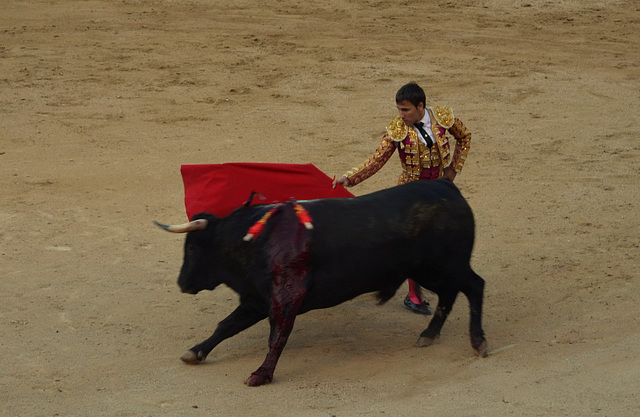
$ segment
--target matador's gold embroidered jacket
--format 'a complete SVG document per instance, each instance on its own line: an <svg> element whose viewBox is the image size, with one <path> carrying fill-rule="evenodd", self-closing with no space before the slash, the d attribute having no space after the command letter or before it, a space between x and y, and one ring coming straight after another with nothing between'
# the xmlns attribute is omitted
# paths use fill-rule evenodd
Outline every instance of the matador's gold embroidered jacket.
<svg viewBox="0 0 640 417"><path fill-rule="evenodd" d="M387 125L387 132L373 154L362 164L352 169L345 174L349 180L349 186L356 185L370 177L380 170L398 147L401 164L403 169L397 184L402 184L420 179L423 168L439 167L439 179L443 176L444 167L452 166L458 174L461 171L467 157L470 146L471 135L460 119L454 117L451 108L442 106L434 106L426 109L430 112L431 131L436 139L436 144L430 148L420 140L413 127L407 127L399 116ZM447 131L455 140L455 148L452 156Z"/></svg>

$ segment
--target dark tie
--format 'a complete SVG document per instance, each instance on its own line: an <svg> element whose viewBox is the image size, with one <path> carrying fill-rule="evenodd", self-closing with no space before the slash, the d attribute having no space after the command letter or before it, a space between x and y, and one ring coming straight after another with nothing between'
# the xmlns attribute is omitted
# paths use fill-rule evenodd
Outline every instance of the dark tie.
<svg viewBox="0 0 640 417"><path fill-rule="evenodd" d="M433 145L433 141L423 128L424 124L423 122L419 122L414 125L419 131L425 140L427 144L427 145L430 149Z"/></svg>

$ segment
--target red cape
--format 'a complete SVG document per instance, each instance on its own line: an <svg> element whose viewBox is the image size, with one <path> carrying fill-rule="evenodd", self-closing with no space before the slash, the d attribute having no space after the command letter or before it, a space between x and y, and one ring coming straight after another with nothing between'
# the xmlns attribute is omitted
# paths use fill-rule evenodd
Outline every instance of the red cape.
<svg viewBox="0 0 640 417"><path fill-rule="evenodd" d="M302 200L328 198L353 197L351 193L339 185L332 189L332 179L311 164L240 163L227 163L223 164L182 165L181 170L185 191L185 207L189 219L201 212L207 212L222 217L227 215L248 200L252 192L257 192L266 198L264 200L257 196L253 199L252 204L271 204L287 201L291 199Z"/></svg>

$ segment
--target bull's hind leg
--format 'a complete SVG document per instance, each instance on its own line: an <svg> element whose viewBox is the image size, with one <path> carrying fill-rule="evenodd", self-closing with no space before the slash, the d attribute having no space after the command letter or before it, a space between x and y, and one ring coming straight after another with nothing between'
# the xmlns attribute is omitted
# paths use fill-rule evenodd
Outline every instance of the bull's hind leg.
<svg viewBox="0 0 640 417"><path fill-rule="evenodd" d="M448 288L432 289L438 296L438 303L434 314L426 330L422 332L418 340L417 345L420 347L430 346L440 334L443 325L450 313L458 293L458 290L447 287Z"/></svg>
<svg viewBox="0 0 640 417"><path fill-rule="evenodd" d="M484 280L472 270L469 269L468 277L463 280L465 284L461 289L468 299L470 308L470 325L469 330L470 332L471 344L477 355L485 358L488 354L488 349L487 344L482 327L482 314L483 304Z"/></svg>
<svg viewBox="0 0 640 417"><path fill-rule="evenodd" d="M437 288L431 288L439 297L438 304L436 311L428 327L420 336L417 345L422 347L431 345L435 339L439 336L441 329L451 310L457 296L458 292L462 291L469 301L470 313L470 332L471 344L476 354L483 357L487 357L487 346L481 322L484 284L484 280L479 276L470 267L463 270L458 270L453 273L448 274L443 280L443 284Z"/></svg>

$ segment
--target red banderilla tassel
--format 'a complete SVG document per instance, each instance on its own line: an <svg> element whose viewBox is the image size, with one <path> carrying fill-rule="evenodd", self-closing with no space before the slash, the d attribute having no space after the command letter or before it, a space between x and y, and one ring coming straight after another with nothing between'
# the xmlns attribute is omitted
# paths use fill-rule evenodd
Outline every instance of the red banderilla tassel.
<svg viewBox="0 0 640 417"><path fill-rule="evenodd" d="M255 223L249 229L247 233L243 238L244 241L250 241L261 233L266 223L271 216L280 206L276 206L263 215L263 217Z"/></svg>
<svg viewBox="0 0 640 417"><path fill-rule="evenodd" d="M255 238L261 233L270 217L278 210L281 208L282 204L278 204L263 215L263 217L251 226L243 238L244 241L249 241ZM301 224L303 224L307 230L313 229L312 218L302 205L297 203L294 205L294 209L299 220Z"/></svg>
<svg viewBox="0 0 640 417"><path fill-rule="evenodd" d="M294 207L297 216L300 222L304 225L306 229L310 230L314 228L313 227L312 219L308 212L305 210L303 206L297 203L296 203Z"/></svg>

